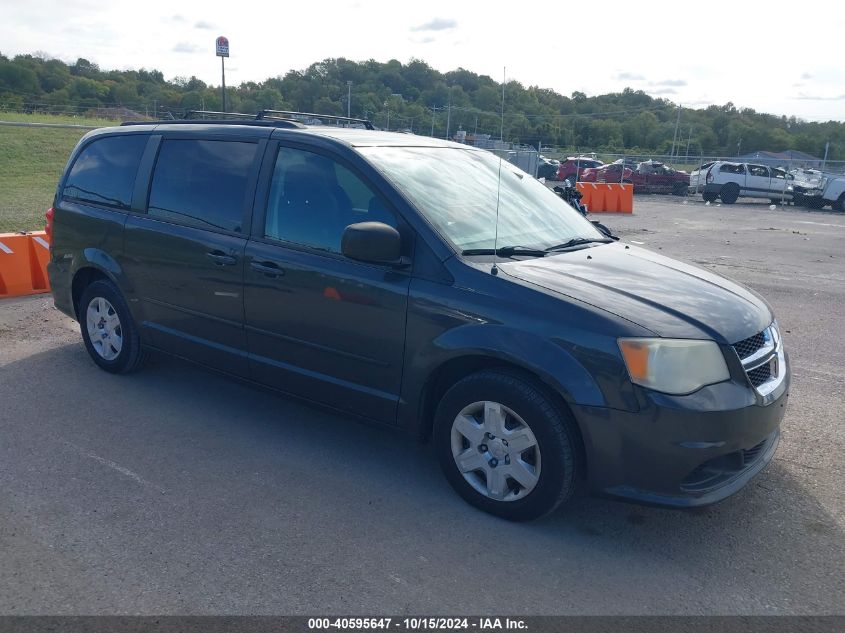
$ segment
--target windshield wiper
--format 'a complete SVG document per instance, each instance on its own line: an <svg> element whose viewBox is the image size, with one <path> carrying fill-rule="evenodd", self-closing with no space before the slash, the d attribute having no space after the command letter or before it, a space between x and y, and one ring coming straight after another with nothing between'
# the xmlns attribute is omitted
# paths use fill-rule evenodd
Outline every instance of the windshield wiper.
<svg viewBox="0 0 845 633"><path fill-rule="evenodd" d="M461 252L462 255L494 255L505 258L516 256L525 256L542 257L548 254L546 250L530 248L522 246L504 246L497 249L487 248L466 249Z"/></svg>
<svg viewBox="0 0 845 633"><path fill-rule="evenodd" d="M552 246L546 249L547 252L559 251L564 250L578 246L594 243L610 243L614 241L612 238L591 238L577 237L558 245Z"/></svg>

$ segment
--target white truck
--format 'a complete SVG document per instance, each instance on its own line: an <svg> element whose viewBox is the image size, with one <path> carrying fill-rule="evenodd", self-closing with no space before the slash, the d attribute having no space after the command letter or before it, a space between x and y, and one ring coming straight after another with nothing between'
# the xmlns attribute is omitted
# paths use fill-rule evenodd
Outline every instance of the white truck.
<svg viewBox="0 0 845 633"><path fill-rule="evenodd" d="M792 195L797 205L801 201L805 206L815 209L820 209L829 204L834 211L845 211L845 176L827 175L822 176L818 182L806 183L796 181L792 186Z"/></svg>

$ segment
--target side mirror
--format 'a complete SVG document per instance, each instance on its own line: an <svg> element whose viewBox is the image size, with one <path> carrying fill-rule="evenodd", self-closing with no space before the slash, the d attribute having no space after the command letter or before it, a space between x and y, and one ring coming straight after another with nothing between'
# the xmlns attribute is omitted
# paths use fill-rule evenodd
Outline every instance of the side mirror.
<svg viewBox="0 0 845 633"><path fill-rule="evenodd" d="M362 222L347 226L342 236L341 245L341 251L343 255L351 259L365 262L396 265L402 263L401 250L401 236L395 228L380 222Z"/></svg>

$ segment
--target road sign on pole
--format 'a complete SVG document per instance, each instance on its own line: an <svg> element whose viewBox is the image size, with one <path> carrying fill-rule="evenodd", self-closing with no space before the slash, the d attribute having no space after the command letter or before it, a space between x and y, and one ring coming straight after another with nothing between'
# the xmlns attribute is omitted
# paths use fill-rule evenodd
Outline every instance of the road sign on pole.
<svg viewBox="0 0 845 633"><path fill-rule="evenodd" d="M216 40L216 55L222 57L229 57L229 42L227 38L223 36L219 36Z"/></svg>
<svg viewBox="0 0 845 633"><path fill-rule="evenodd" d="M221 67L222 81L221 85L222 105L222 111L227 112L226 103L225 71L225 58L229 57L229 42L227 38L223 36L219 36L216 40L216 55L221 58Z"/></svg>

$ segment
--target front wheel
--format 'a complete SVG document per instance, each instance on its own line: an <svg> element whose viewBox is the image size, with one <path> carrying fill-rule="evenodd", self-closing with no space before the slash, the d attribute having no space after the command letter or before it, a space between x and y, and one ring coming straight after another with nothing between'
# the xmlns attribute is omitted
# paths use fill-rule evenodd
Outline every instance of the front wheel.
<svg viewBox="0 0 845 633"><path fill-rule="evenodd" d="M833 203L832 203L831 207L834 211L838 211L840 212L845 211L845 193L844 193Z"/></svg>
<svg viewBox="0 0 845 633"><path fill-rule="evenodd" d="M739 186L735 183L727 183L722 188L719 194L722 202L725 204L731 204L735 203L739 196L740 191Z"/></svg>
<svg viewBox="0 0 845 633"><path fill-rule="evenodd" d="M483 371L466 377L456 384L443 396L436 413L434 438L439 461L449 484L469 503L491 514L514 521L532 520L551 512L572 495L576 481L577 461L574 422L569 414L552 403L535 384L518 376L498 371Z"/></svg>
<svg viewBox="0 0 845 633"><path fill-rule="evenodd" d="M90 284L83 293L78 306L78 313L82 337L89 355L100 368L112 373L127 373L137 370L143 362L144 356L138 332L125 301L117 288L111 281L99 280Z"/></svg>

